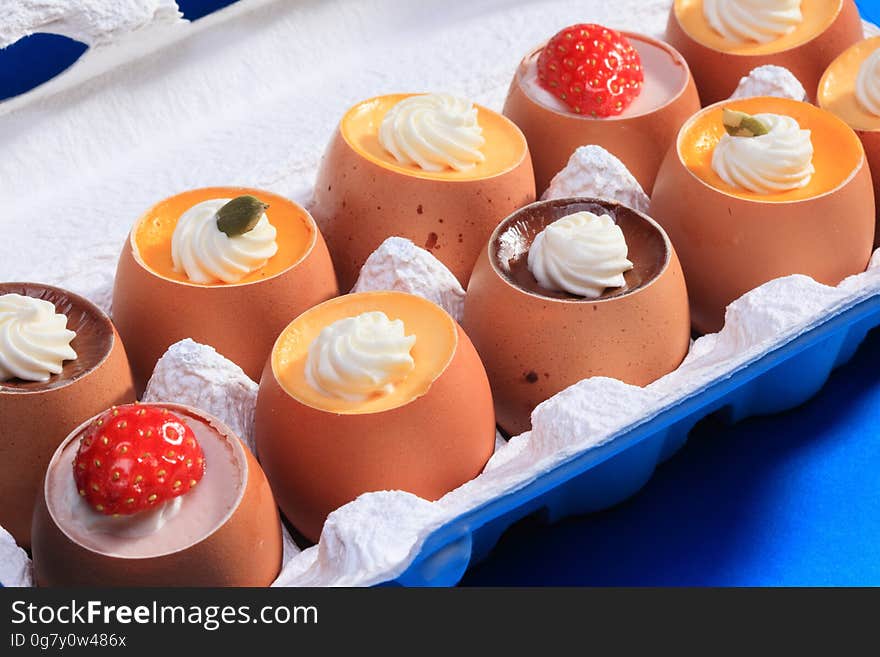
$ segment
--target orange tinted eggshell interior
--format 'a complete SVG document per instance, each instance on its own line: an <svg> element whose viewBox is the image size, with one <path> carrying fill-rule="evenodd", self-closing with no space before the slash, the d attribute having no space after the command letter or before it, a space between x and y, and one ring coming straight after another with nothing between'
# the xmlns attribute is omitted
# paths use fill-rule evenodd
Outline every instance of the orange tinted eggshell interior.
<svg viewBox="0 0 880 657"><path fill-rule="evenodd" d="M478 475L494 451L495 424L490 387L485 370L467 335L440 307L421 297L391 291L356 293L330 300L303 313L280 334L261 378L255 413L256 447L278 503L288 520L306 537L317 542L327 514L368 491L402 490L433 501ZM308 347L321 330L336 320L378 310L404 323L405 334L417 336L411 352L416 367L389 393L354 402L336 399L311 388L303 373Z"/></svg>
<svg viewBox="0 0 880 657"><path fill-rule="evenodd" d="M867 112L858 101L855 92L857 78L863 62L880 47L880 37L874 37L857 43L845 51L829 66L819 84L818 101L821 107L834 113L854 129L866 131L880 130L880 117Z"/></svg>
<svg viewBox="0 0 880 657"><path fill-rule="evenodd" d="M449 168L436 172L426 171L416 164L404 164L397 161L392 154L385 150L379 140L379 129L386 114L399 102L415 94L394 94L374 98L357 104L348 111L341 122L341 133L350 146L374 163L409 175L430 179L455 180L472 180L491 177L511 170L520 163L527 148L524 137L506 117L476 104L477 118L485 142L480 150L486 159L468 170L459 171Z"/></svg>
<svg viewBox="0 0 880 657"><path fill-rule="evenodd" d="M678 145L680 156L689 170L704 182L725 193L742 198L763 202L786 202L815 197L836 190L851 177L863 158L863 151L859 141L845 123L828 113L809 104L782 98L757 97L734 101L717 106L696 116L682 130ZM725 107L751 114L770 113L790 116L797 120L802 129L809 129L814 150L813 161L815 171L808 185L802 188L771 194L760 194L729 185L718 176L711 164L715 148L725 132L722 121L722 114Z"/></svg>
<svg viewBox="0 0 880 657"><path fill-rule="evenodd" d="M844 0L803 0L801 8L804 19L794 30L767 43L760 43L751 41L742 43L725 38L711 27L703 14L703 0L675 0L674 6L675 14L685 31L694 39L705 46L727 53L742 55L764 55L784 51L803 44L829 28L841 9Z"/></svg>
<svg viewBox="0 0 880 657"><path fill-rule="evenodd" d="M398 293L371 293L347 295L331 300L303 313L282 332L273 350L272 361L273 372L284 390L298 401L313 408L342 414L375 413L399 407L426 393L436 379L446 368L455 353L458 337L455 323L442 309L421 297ZM364 401L351 401L328 396L313 388L304 377L309 346L324 328L338 320L377 310L384 312L390 320L403 320L406 335L416 335L416 340L410 352L415 364L414 369L387 394L374 396Z"/></svg>
<svg viewBox="0 0 880 657"><path fill-rule="evenodd" d="M233 187L214 187L187 191L163 200L151 208L140 221L134 233L134 244L143 263L155 273L167 279L185 283L198 284L190 281L184 271L175 271L172 258L171 245L173 233L181 216L198 203L217 198L232 198L245 194L252 194L269 205L266 214L269 221L277 230L276 240L278 251L265 265L241 279L235 284L245 284L273 277L299 262L305 255L315 239L314 229L306 214L297 206L275 195L255 190ZM207 285L226 285L219 281Z"/></svg>

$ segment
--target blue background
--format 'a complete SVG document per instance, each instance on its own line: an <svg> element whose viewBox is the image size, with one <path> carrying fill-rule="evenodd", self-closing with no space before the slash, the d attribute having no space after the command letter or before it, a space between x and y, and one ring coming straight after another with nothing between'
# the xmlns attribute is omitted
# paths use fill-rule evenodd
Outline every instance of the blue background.
<svg viewBox="0 0 880 657"><path fill-rule="evenodd" d="M471 569L462 583L471 585L880 585L880 330L874 330L849 364L837 370L819 395L798 409L770 417L751 419L728 428L710 419L695 429L686 447L660 468L639 495L607 512L569 519L552 526L526 525L514 528L499 542L489 560Z"/></svg>
<svg viewBox="0 0 880 657"><path fill-rule="evenodd" d="M463 585L880 585L880 357L880 331L874 331L849 365L837 371L821 393L801 408L777 416L749 420L729 428L709 419L696 428L685 448L659 470L639 495L612 510L547 526L525 521L508 532L486 562L472 568L462 581ZM0 52L0 99L19 94L63 71L84 52L85 46L62 36L35 34ZM196 19L234 0L178 0L186 17ZM865 18L880 24L880 1L863 0L858 3Z"/></svg>

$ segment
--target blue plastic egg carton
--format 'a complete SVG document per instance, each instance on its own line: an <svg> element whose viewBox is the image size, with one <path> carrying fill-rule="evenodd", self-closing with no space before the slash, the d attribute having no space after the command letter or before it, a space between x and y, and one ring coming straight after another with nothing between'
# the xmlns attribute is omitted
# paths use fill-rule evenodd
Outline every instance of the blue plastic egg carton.
<svg viewBox="0 0 880 657"><path fill-rule="evenodd" d="M850 360L870 330L880 325L880 297L873 296L760 357L747 367L713 383L692 396L599 446L565 461L514 492L489 502L436 529L425 541L418 556L392 584L407 586L449 586L457 584L469 566L484 560L507 529L529 515L550 524L568 516L603 511L635 495L649 480L656 467L671 457L686 444L690 432L699 421L715 413L731 424L749 417L777 413L797 407L815 395L827 381L832 371ZM864 19L880 25L880 0L856 0Z"/></svg>
<svg viewBox="0 0 880 657"><path fill-rule="evenodd" d="M526 516L535 516L545 522L555 522L567 516L601 511L617 504L637 493L648 481L657 467L684 446L693 427L703 418L719 412L726 421L733 423L751 416L777 413L800 405L820 390L834 369L850 360L871 329L880 325L880 294L864 300L762 356L727 378L717 380L682 402L627 430L606 443L565 461L512 493L495 499L447 523L428 536L415 560L391 583L407 586L448 586L456 584L469 566L483 560L509 527Z"/></svg>

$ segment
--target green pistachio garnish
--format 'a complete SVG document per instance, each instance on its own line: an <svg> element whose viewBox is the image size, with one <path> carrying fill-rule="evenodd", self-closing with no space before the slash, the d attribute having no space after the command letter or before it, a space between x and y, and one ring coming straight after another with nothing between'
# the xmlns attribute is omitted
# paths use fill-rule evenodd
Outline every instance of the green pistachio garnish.
<svg viewBox="0 0 880 657"><path fill-rule="evenodd" d="M755 117L744 112L728 109L723 109L722 119L725 129L729 135L737 137L754 137L764 135L769 132L768 126Z"/></svg>
<svg viewBox="0 0 880 657"><path fill-rule="evenodd" d="M216 213L216 221L218 229L230 237L241 235L246 233L253 229L269 206L252 195L242 195L231 200L221 207Z"/></svg>

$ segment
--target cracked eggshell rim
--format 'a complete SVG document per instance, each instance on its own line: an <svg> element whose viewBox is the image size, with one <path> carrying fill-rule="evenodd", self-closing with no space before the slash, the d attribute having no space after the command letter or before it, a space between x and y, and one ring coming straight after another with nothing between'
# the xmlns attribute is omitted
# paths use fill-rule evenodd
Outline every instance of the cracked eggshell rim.
<svg viewBox="0 0 880 657"><path fill-rule="evenodd" d="M47 504L47 480L43 482L34 512L33 560L35 581L40 586L269 586L281 570L282 540L280 520L268 482L256 459L227 426L209 414L189 406L171 403L150 403L143 406L154 406L188 414L206 423L231 446L239 465L245 468L244 481L234 507L220 520L212 531L189 546L164 554L146 557L123 557L101 553L85 547L67 534L56 522ZM70 442L79 438L81 432L102 413L98 413L73 430L55 451L49 467L55 463Z"/></svg>
<svg viewBox="0 0 880 657"><path fill-rule="evenodd" d="M0 294L11 292L24 293L39 290L58 300L67 300L105 326L101 329L110 331L109 347L91 368L58 385L20 390L0 384L0 497L8 502L0 508L0 524L11 533L19 545L26 548L31 546L31 525L34 506L43 476L55 449L72 428L87 418L110 406L135 401L134 383L123 343L106 314L89 300L57 287L32 283L0 283Z"/></svg>
<svg viewBox="0 0 880 657"><path fill-rule="evenodd" d="M555 110L532 98L523 88L521 81L532 59L546 44L533 49L522 59L510 85L503 111L525 134L532 154L537 190L543 194L555 174L564 168L573 152L580 146L591 144L602 146L624 163L649 196L657 173L668 146L673 142L678 129L700 106L697 90L687 62L681 54L665 42L635 32L619 31L627 38L644 42L667 52L687 73L686 80L677 94L655 109L638 115L596 118Z"/></svg>
<svg viewBox="0 0 880 657"><path fill-rule="evenodd" d="M454 353L425 392L393 408L370 413L343 413L319 409L297 399L282 386L274 370L274 357L267 361L260 384L255 415L256 449L283 514L307 539L318 541L327 514L368 491L400 489L433 501L479 475L495 448L495 420L490 386L482 363L468 336L447 313L427 299L398 292L366 292L347 296L406 295L434 308L450 322L455 335ZM344 303L344 296L327 303Z"/></svg>
<svg viewBox="0 0 880 657"><path fill-rule="evenodd" d="M585 378L596 376L612 377L634 385L643 386L672 371L683 361L689 347L690 327L687 290L676 252L663 229L648 216L615 202L596 199L571 198L537 202L514 213L500 224L482 251L467 291L463 324L484 362L492 387L498 424L512 436L529 429L531 412L542 401ZM552 298L522 289L511 281L498 268L492 251L498 235L527 211L542 207L570 205L584 202L625 208L661 237L665 250L665 260L652 279L630 291L597 300Z"/></svg>
<svg viewBox="0 0 880 657"><path fill-rule="evenodd" d="M690 127L699 117L729 102L722 101L697 112L680 130L676 142L667 154L659 173L648 213L666 230L678 253L687 282L693 329L699 333L717 332L723 326L726 307L747 292L770 280L794 274L804 274L823 284L835 286L848 276L864 271L871 256L875 226L874 195L870 172L864 154L847 178L837 188L812 197L791 201L764 201L742 197L718 189L701 179L686 166L681 155L682 140ZM780 102L784 99L766 97L768 101ZM845 126L841 120L828 113L832 119Z"/></svg>
<svg viewBox="0 0 880 657"><path fill-rule="evenodd" d="M689 62L701 101L705 106L727 99L737 87L741 78L747 75L758 66L770 64L787 68L799 79L812 100L820 78L830 62L852 44L863 39L863 25L854 0L843 0L837 14L826 29L803 43L779 52L750 55L725 52L703 44L688 33L681 24L676 13L675 2L670 8L665 37Z"/></svg>
<svg viewBox="0 0 880 657"><path fill-rule="evenodd" d="M137 226L150 214L149 210L135 223L123 247L117 269L113 294L113 319L127 346L138 393L142 393L157 361L172 344L186 338L214 347L217 351L240 366L251 379L257 381L272 345L280 332L291 319L310 307L338 295L339 290L328 250L320 231L308 211L289 199L273 193L251 188L217 188L219 194L235 189L269 199L274 204L292 206L306 217L313 234L311 243L301 258L274 276L254 282L205 286L166 278L148 267L140 257L135 244Z"/></svg>
<svg viewBox="0 0 880 657"><path fill-rule="evenodd" d="M536 194L532 161L525 137L513 123L513 133L522 138L522 157L506 170L487 177L450 179L434 174L415 175L398 166L378 162L352 146L343 133L340 122L324 154L317 176L313 199L309 207L328 244L342 290L351 290L366 259L390 235L406 238L431 252L466 286L480 248L498 222L514 210L535 200ZM354 106L346 115L364 104L367 100ZM481 111L492 111L479 105L475 105Z"/></svg>

